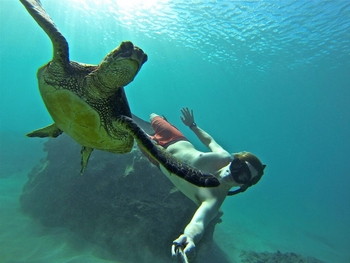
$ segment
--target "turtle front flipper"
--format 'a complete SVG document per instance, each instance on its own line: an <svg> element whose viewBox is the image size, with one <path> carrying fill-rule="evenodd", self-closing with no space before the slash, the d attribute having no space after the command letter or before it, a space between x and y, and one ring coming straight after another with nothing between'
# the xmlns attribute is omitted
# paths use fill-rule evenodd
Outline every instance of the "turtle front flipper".
<svg viewBox="0 0 350 263"><path fill-rule="evenodd" d="M193 184L202 187L216 187L220 185L219 181L214 175L203 172L182 162L169 153L163 149L154 144L147 134L139 127L135 121L128 117L123 115L119 116L117 120L118 124L131 134L142 149L151 157L155 160L168 172L172 174L176 175Z"/></svg>
<svg viewBox="0 0 350 263"><path fill-rule="evenodd" d="M94 149L92 148L83 146L81 149L81 172L80 170L81 175L83 174L87 166L88 161L92 152Z"/></svg>
<svg viewBox="0 0 350 263"><path fill-rule="evenodd" d="M69 61L68 44L64 36L60 32L57 28L53 21L42 6L40 0L20 0L20 1L42 29L44 30L51 40L53 47L53 62L57 62L60 66L65 66L69 65Z"/></svg>
<svg viewBox="0 0 350 263"><path fill-rule="evenodd" d="M63 131L59 129L55 123L53 123L53 124L26 134L26 136L31 137L38 137L42 138L49 137L55 138L59 136L59 135L63 133Z"/></svg>

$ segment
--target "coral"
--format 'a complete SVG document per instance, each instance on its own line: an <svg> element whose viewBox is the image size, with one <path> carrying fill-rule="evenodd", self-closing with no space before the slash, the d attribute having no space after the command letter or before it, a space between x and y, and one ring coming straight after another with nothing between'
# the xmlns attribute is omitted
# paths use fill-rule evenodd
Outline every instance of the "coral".
<svg viewBox="0 0 350 263"><path fill-rule="evenodd" d="M266 252L259 253L252 251L242 251L241 255L240 255L242 260L241 263L322 263L322 262L314 258L310 257L304 257L300 255L293 253L282 253L278 251L274 253Z"/></svg>

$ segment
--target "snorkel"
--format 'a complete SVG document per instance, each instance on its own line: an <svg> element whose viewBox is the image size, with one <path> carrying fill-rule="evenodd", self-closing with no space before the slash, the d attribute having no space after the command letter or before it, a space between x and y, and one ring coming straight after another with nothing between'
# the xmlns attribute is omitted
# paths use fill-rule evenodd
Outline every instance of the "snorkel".
<svg viewBox="0 0 350 263"><path fill-rule="evenodd" d="M239 189L235 190L230 190L227 195L230 196L238 194L243 192L253 185L255 185L261 178L263 176L266 165L261 165L262 168L259 170L247 161L245 161L235 156L232 162L231 163L229 168L233 179L236 183L243 184ZM257 172L257 176L256 174L253 178L252 175L252 170L256 170Z"/></svg>

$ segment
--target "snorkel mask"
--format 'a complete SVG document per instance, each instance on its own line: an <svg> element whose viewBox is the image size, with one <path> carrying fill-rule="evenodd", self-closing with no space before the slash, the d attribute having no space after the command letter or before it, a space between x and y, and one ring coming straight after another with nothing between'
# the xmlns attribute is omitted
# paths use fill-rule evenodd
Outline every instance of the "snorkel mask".
<svg viewBox="0 0 350 263"><path fill-rule="evenodd" d="M248 188L251 186L256 184L261 178L264 172L266 165L262 165L262 170L258 171L258 175L252 177L251 171L246 161L242 160L238 158L234 158L229 167L231 174L235 182L240 183L238 184L243 184L240 188L236 190L230 191L228 193L229 196L244 192Z"/></svg>

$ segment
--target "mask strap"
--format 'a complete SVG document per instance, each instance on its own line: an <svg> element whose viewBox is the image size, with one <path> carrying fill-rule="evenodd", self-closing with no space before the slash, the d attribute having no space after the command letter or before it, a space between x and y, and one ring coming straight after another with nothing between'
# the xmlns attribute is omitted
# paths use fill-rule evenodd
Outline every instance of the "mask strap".
<svg viewBox="0 0 350 263"><path fill-rule="evenodd" d="M232 196L237 194L242 193L248 189L249 187L249 185L244 185L239 188L240 189L234 190L230 190L227 195L228 196Z"/></svg>

